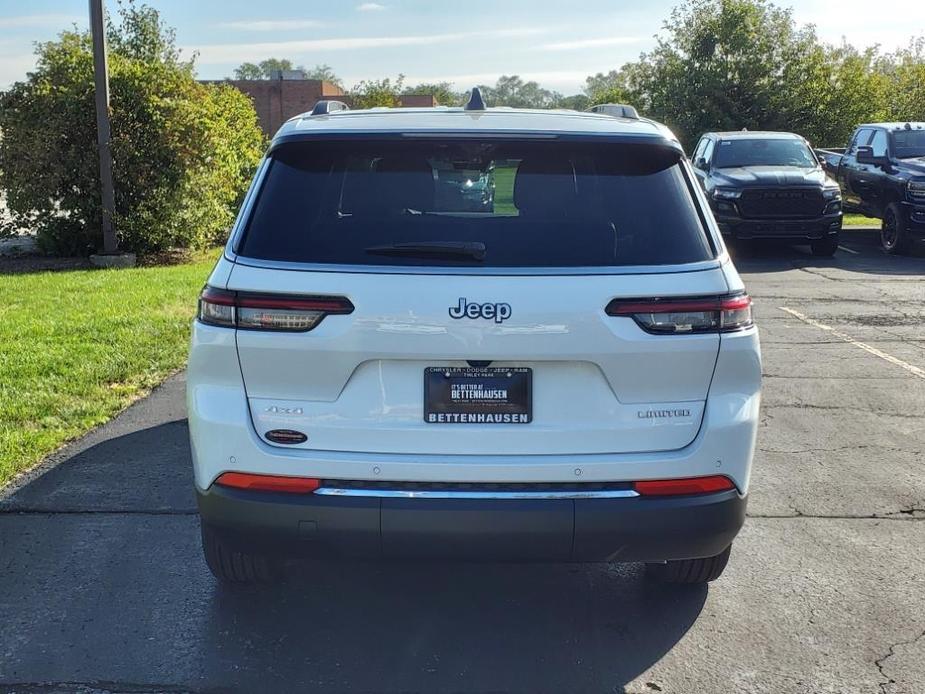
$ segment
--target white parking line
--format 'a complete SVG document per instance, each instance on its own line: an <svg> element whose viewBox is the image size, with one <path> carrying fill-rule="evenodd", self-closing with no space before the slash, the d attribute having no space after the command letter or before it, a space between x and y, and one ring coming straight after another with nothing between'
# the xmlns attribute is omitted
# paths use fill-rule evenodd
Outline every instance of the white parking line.
<svg viewBox="0 0 925 694"><path fill-rule="evenodd" d="M838 245L838 249L853 254L860 254L860 252L842 245Z"/></svg>
<svg viewBox="0 0 925 694"><path fill-rule="evenodd" d="M920 378L925 379L925 370L924 370L862 342L856 340L832 327L811 318L793 309L786 307L777 307L781 310L814 327L828 332L834 336L890 363L900 367Z"/></svg>

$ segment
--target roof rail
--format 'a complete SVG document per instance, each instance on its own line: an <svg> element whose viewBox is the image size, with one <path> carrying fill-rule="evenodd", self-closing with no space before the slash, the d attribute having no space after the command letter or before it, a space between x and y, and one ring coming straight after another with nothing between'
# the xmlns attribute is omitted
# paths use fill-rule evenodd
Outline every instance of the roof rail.
<svg viewBox="0 0 925 694"><path fill-rule="evenodd" d="M334 100L320 100L314 106L310 114L311 116L324 115L330 114L336 112L349 110L349 106L343 102Z"/></svg>
<svg viewBox="0 0 925 694"><path fill-rule="evenodd" d="M598 113L615 117L639 120L639 115L636 109L631 105L607 103L608 104L597 104L588 109L589 112Z"/></svg>
<svg viewBox="0 0 925 694"><path fill-rule="evenodd" d="M464 111L484 111L488 109L483 99L479 87L474 87L471 91L470 96L464 107Z"/></svg>

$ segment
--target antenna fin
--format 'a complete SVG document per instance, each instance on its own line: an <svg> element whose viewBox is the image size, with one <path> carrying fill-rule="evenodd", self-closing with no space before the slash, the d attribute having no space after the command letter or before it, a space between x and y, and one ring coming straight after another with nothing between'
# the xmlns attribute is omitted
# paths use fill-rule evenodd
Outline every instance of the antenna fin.
<svg viewBox="0 0 925 694"><path fill-rule="evenodd" d="M474 87L471 91L470 96L464 107L464 110L469 111L484 111L488 109L483 99L479 87Z"/></svg>

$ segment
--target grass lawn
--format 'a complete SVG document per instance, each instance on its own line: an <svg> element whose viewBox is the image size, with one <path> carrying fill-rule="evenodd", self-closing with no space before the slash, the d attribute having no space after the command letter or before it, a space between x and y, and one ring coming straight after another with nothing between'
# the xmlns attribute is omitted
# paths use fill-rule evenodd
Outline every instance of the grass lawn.
<svg viewBox="0 0 925 694"><path fill-rule="evenodd" d="M494 202L494 213L501 215L517 215L518 211L513 202L513 198L514 180L516 172L516 165L511 164L497 166L494 172L495 189Z"/></svg>
<svg viewBox="0 0 925 694"><path fill-rule="evenodd" d="M871 218L857 214L845 214L843 220L843 226L847 227L854 226L864 226L877 227L879 228L881 223L879 219Z"/></svg>
<svg viewBox="0 0 925 694"><path fill-rule="evenodd" d="M197 295L217 257L217 251L202 255L189 264L119 270L81 270L0 275L0 486L65 443L104 422L186 363L189 326L195 310Z"/></svg>

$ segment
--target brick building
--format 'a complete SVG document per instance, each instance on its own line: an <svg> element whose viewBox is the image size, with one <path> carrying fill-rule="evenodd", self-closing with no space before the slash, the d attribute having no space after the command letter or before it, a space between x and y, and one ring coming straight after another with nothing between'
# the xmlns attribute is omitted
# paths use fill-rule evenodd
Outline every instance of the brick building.
<svg viewBox="0 0 925 694"><path fill-rule="evenodd" d="M262 129L268 136L272 136L285 121L295 115L311 110L319 100L329 99L340 100L351 106L351 98L339 87L326 81L306 79L297 72L284 72L275 79L249 80L228 80L224 81L250 96L254 104ZM413 94L400 96L401 107L429 107L437 104L432 95Z"/></svg>

